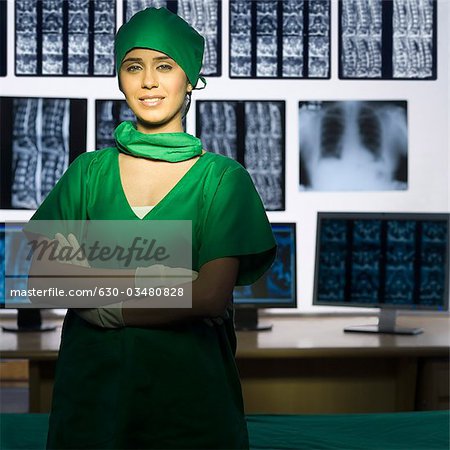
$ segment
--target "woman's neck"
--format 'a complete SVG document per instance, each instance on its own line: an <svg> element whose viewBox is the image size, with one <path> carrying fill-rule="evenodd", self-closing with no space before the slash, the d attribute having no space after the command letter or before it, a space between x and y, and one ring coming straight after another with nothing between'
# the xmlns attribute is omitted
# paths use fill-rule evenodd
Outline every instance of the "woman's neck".
<svg viewBox="0 0 450 450"><path fill-rule="evenodd" d="M136 128L139 132L147 134L165 133L169 133L184 132L184 130L180 119L175 122L171 122L160 125L151 125L143 123L137 120L136 124Z"/></svg>

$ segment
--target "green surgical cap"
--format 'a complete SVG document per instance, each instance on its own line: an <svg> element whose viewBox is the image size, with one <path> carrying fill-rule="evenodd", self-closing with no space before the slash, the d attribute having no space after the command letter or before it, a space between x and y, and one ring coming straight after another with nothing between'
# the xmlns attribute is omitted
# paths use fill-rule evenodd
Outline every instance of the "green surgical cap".
<svg viewBox="0 0 450 450"><path fill-rule="evenodd" d="M134 48L144 48L156 50L170 56L183 70L194 89L199 78L206 84L205 80L199 74L202 65L205 41L203 37L181 17L164 8L157 8L151 7L138 12L127 22L120 27L115 37L116 70L118 75L125 55Z"/></svg>

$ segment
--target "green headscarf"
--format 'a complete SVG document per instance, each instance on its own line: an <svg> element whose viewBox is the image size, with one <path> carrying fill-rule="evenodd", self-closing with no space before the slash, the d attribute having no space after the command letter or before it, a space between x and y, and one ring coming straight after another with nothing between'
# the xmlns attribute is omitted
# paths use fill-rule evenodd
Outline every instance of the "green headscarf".
<svg viewBox="0 0 450 450"><path fill-rule="evenodd" d="M146 48L162 52L172 58L183 70L194 89L200 89L196 87L199 77L204 84L203 89L206 85L206 80L199 75L202 65L205 41L203 37L183 19L165 8L157 8L151 7L138 12L127 22L120 27L115 38L116 69L119 74L122 61L127 53L134 48Z"/></svg>

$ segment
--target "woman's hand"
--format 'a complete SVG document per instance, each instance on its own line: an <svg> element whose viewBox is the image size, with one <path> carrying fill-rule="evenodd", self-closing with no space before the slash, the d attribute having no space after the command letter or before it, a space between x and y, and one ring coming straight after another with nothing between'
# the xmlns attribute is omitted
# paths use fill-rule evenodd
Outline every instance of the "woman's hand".
<svg viewBox="0 0 450 450"><path fill-rule="evenodd" d="M141 289L146 289L160 287L172 287L191 281L195 281L198 277L198 272L189 269L178 267L170 267L159 264L155 264L147 267L138 267L135 272L135 287Z"/></svg>

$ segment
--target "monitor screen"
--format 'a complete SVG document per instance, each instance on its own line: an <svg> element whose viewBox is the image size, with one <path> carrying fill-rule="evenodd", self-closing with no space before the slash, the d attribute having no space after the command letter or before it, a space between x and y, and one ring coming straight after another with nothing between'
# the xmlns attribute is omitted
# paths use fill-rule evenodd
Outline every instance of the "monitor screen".
<svg viewBox="0 0 450 450"><path fill-rule="evenodd" d="M247 286L239 286L234 288L234 303L238 308L239 305L260 308L295 308L297 304L296 291L296 223L272 223L272 229L278 246L275 260L271 267L258 281L251 285Z"/></svg>
<svg viewBox="0 0 450 450"><path fill-rule="evenodd" d="M323 305L435 310L443 311L448 309L449 281L449 214L429 213L326 213L318 213L313 305Z"/></svg>
<svg viewBox="0 0 450 450"><path fill-rule="evenodd" d="M22 291L27 290L27 275L31 261L27 261L26 255L28 254L30 249L27 245L27 241L24 237L22 231L22 226L18 224L6 224L3 221L0 225L0 270L1 274L0 287L0 307L5 308L18 308L27 305L32 305L28 297L15 294L11 295L10 289L17 291ZM9 281L7 283L7 276Z"/></svg>

